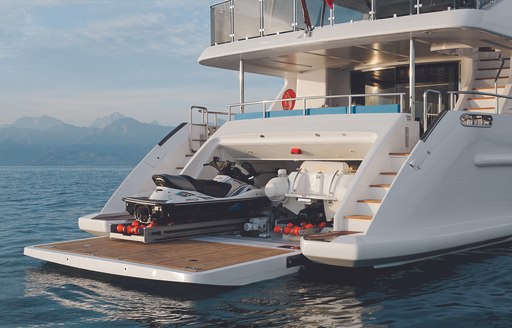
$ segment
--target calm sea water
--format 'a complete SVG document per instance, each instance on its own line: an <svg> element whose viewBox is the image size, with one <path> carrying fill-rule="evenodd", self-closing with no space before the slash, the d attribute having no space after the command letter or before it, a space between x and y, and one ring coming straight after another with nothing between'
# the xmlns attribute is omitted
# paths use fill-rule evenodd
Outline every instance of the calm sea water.
<svg viewBox="0 0 512 328"><path fill-rule="evenodd" d="M133 279L123 279L64 268L23 256L23 246L89 236L77 228L77 218L82 215L98 211L130 170L126 168L52 168L6 167L0 169L0 205L3 222L0 231L0 327L51 327L55 326L134 327L345 327L511 327L512 320L512 243L494 247L452 255L391 270L365 271L344 270L316 267L295 275L238 288L220 288L187 286L176 284L150 283Z"/></svg>

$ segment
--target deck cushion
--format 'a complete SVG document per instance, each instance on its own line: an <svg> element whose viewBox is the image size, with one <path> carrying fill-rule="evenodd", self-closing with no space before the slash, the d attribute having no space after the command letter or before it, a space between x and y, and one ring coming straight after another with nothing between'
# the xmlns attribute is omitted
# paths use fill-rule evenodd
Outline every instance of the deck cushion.
<svg viewBox="0 0 512 328"><path fill-rule="evenodd" d="M351 112L356 114L365 113L400 113L400 105L396 104L383 104L385 105L380 105L356 106L352 106L351 108Z"/></svg>
<svg viewBox="0 0 512 328"><path fill-rule="evenodd" d="M307 115L316 115L335 114L347 114L347 109L346 105L341 107L336 107L316 108L308 108L307 111Z"/></svg>

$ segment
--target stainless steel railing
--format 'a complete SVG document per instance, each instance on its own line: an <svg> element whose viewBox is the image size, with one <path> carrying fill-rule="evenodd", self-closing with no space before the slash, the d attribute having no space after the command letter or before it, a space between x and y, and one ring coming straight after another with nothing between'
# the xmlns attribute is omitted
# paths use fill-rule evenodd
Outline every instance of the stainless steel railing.
<svg viewBox="0 0 512 328"><path fill-rule="evenodd" d="M284 101L293 101L302 103L302 115L307 115L308 101L318 100L341 99L346 99L349 105L347 113L352 115L353 100L358 98L377 97L399 97L400 113L411 112L409 107L406 112L404 102L406 93L382 93L378 94L357 94L341 95L300 97L284 99L278 99L247 102L227 105L227 112L217 111L210 111L206 107L196 106L191 106L189 119L190 127L190 148L194 153L224 121L219 117L225 117L227 121L231 121L235 113L234 109L238 108L238 113L244 113L244 109L253 106L261 106L260 111L262 118L268 118L267 113L271 109L270 105ZM423 92L423 124L424 132L428 130L429 118L437 116L443 110L442 94L439 90L428 89ZM449 110L454 110L456 99L458 95L476 95L492 97L496 97L496 114L500 114L499 107L499 99L506 99L512 100L512 96L478 91L448 91L449 99ZM428 94L433 94L437 95L437 113L430 112L428 106ZM341 107L334 104L325 108L334 107ZM198 143L198 147L195 147L195 143ZM199 118L193 114L199 115Z"/></svg>
<svg viewBox="0 0 512 328"><path fill-rule="evenodd" d="M308 101L319 100L342 99L346 99L348 104L348 113L351 113L352 104L354 103L354 99L360 98L377 97L392 97L394 98L399 97L400 112L404 112L404 100L407 93L377 93L375 94L355 94L341 95L319 96L313 96L290 98L284 100L288 102L301 102L302 104L303 115L306 115L306 111L308 107ZM234 114L233 109L238 108L238 113L243 113L245 108L252 106L261 106L261 110L262 118L266 118L266 114L269 110L271 104L282 102L283 99L276 99L274 100L268 100L248 102L227 105L229 118ZM330 107L339 107L337 106L327 106Z"/></svg>
<svg viewBox="0 0 512 328"><path fill-rule="evenodd" d="M207 140L210 135L214 133L223 122L219 117L226 116L228 121L231 115L227 112L211 111L202 106L191 106L189 114L189 127L190 131L189 135L190 145L190 151L195 152Z"/></svg>
<svg viewBox="0 0 512 328"><path fill-rule="evenodd" d="M301 0L262 0L258 1L252 0L228 0L210 6L211 18L211 45L252 38L306 29L303 16ZM391 17L421 14L425 13L458 9L484 9L501 0L401 0L395 1L381 0L334 2L332 9L327 6L324 0L306 0L307 6L313 26L318 27L362 20L374 20Z"/></svg>

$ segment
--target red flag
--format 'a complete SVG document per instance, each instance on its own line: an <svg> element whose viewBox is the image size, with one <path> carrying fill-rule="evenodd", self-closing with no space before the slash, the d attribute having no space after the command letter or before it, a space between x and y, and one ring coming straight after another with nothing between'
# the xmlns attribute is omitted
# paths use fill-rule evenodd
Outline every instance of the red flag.
<svg viewBox="0 0 512 328"><path fill-rule="evenodd" d="M333 4L334 0L325 0L325 1L331 10L332 8L333 10Z"/></svg>

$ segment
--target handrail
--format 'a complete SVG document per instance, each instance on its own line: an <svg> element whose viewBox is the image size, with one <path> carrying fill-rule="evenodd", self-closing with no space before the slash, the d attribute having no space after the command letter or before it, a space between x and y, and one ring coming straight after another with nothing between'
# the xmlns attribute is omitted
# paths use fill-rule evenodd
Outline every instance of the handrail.
<svg viewBox="0 0 512 328"><path fill-rule="evenodd" d="M386 97L399 96L400 98L399 102L400 108L400 112L403 113L404 104L404 100L406 93L374 93L370 94L355 94L341 95L319 96L311 96L291 98L287 98L286 101L294 101L303 103L303 115L306 115L307 103L308 100L317 100L326 99L344 98L348 99L349 107L348 105L350 115L352 113L351 108L353 106L352 103L353 98L363 98L376 96L381 97ZM247 106L256 105L262 105L262 117L265 118L268 104L271 104L283 101L282 99L273 99L275 100L270 100L254 101L227 105L229 120L233 114L233 107L243 108L247 109Z"/></svg>
<svg viewBox="0 0 512 328"><path fill-rule="evenodd" d="M216 130L220 126L219 121L219 115L224 115L228 116L228 120L230 120L232 115L227 112L213 111L209 111L206 107L194 105L195 106L191 106L189 114L189 126L190 134L189 132L190 150L193 152L197 151L192 144L195 142L204 142L209 136L209 128ZM194 140L194 126L200 126L204 128L204 139L199 138ZM201 114L201 123L194 123L194 110L196 110ZM213 125L210 125L210 116L213 115Z"/></svg>
<svg viewBox="0 0 512 328"><path fill-rule="evenodd" d="M455 95L461 94L480 95L494 97L499 98L512 99L512 96L503 95L501 94L484 92L476 91L448 91L448 94L450 94L450 107L453 111L454 107L455 101ZM496 114L499 114L499 108L497 105L496 110ZM498 99L497 100L497 104L499 104Z"/></svg>
<svg viewBox="0 0 512 328"><path fill-rule="evenodd" d="M498 81L505 63L505 59L501 57L501 51L498 55L498 58L501 62L500 66L495 77L494 82L495 93L498 94ZM496 110L498 113L499 103L499 99L500 98L496 97Z"/></svg>
<svg viewBox="0 0 512 328"><path fill-rule="evenodd" d="M423 96L423 130L425 133L428 127L428 116L436 116L440 113L442 106L442 94L439 90L428 89L424 91ZM427 104L427 98L429 93L433 93L437 94L438 98L438 110L437 114L428 114L427 111L428 111Z"/></svg>

